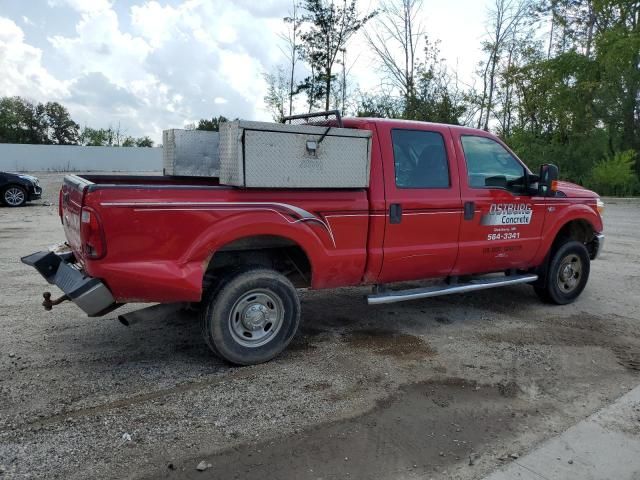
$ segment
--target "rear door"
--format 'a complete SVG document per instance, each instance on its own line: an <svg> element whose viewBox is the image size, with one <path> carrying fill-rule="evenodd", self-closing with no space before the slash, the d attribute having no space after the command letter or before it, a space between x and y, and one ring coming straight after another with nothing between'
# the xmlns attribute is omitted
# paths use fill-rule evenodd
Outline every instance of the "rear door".
<svg viewBox="0 0 640 480"><path fill-rule="evenodd" d="M380 124L378 130L382 151L387 211L383 251L384 256L382 270L379 279L380 283L446 276L451 272L456 260L458 248L458 233L462 215L458 169L452 139L448 127L427 124L421 125L417 124L401 128L393 128L391 124Z"/></svg>
<svg viewBox="0 0 640 480"><path fill-rule="evenodd" d="M461 175L461 193L465 214L461 223L459 253L454 273L459 274L481 273L528 267L540 245L545 213L545 199L529 193L525 180L527 170L523 163L495 138L476 131L462 132L453 130Z"/></svg>

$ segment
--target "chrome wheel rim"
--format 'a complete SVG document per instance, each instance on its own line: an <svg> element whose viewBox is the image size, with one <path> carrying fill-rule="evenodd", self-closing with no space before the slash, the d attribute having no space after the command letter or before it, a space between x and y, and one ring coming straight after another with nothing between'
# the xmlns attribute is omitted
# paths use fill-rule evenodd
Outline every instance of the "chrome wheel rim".
<svg viewBox="0 0 640 480"><path fill-rule="evenodd" d="M273 291L266 289L256 289L248 292L234 303L229 318L229 326L232 336L237 343L245 347L254 348L262 346L273 340L280 330L284 322L284 307L281 299Z"/></svg>
<svg viewBox="0 0 640 480"><path fill-rule="evenodd" d="M18 206L25 202L25 195L23 190L19 188L15 187L11 187L6 190L4 195L4 199L6 203L12 206Z"/></svg>
<svg viewBox="0 0 640 480"><path fill-rule="evenodd" d="M564 293L570 293L576 289L580 283L582 276L582 262L579 256L575 254L568 254L561 262L558 271L557 280L557 284L560 290Z"/></svg>

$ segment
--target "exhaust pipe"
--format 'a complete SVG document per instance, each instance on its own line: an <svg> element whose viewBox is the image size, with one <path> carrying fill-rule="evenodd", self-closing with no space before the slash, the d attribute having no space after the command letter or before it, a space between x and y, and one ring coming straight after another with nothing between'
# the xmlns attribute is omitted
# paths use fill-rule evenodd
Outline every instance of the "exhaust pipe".
<svg viewBox="0 0 640 480"><path fill-rule="evenodd" d="M124 315L120 315L116 318L120 321L120 323L128 327L132 325L136 321L133 319L129 319Z"/></svg>
<svg viewBox="0 0 640 480"><path fill-rule="evenodd" d="M129 327L145 319L156 318L165 318L169 314L177 312L179 310L184 308L187 304L183 303L175 303L173 304L159 304L143 308L129 313L118 315L117 320L123 325Z"/></svg>

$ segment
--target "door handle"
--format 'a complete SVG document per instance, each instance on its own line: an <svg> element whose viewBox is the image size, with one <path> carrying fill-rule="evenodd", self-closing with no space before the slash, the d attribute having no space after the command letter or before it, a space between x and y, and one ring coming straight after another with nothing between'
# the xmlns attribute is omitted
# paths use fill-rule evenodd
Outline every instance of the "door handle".
<svg viewBox="0 0 640 480"><path fill-rule="evenodd" d="M475 203L470 201L468 201L464 203L464 220L472 220L474 216L475 212Z"/></svg>
<svg viewBox="0 0 640 480"><path fill-rule="evenodd" d="M390 224L398 224L401 222L402 212L402 208L401 204L395 203L390 205L389 216L390 220Z"/></svg>

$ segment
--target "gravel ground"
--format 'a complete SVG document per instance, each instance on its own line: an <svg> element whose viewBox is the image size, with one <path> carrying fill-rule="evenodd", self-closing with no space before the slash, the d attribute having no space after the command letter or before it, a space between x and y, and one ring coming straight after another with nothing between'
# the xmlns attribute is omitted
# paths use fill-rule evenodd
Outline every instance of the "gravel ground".
<svg viewBox="0 0 640 480"><path fill-rule="evenodd" d="M592 264L590 284L576 304L560 307L541 304L527 285L385 306L367 307L363 300L365 288L302 293L303 327L289 349L275 361L254 367L232 368L211 355L201 339L196 317L168 306L152 306L134 317L140 321L126 328L112 316L89 320L73 304L65 303L46 313L39 305L46 284L35 271L21 264L18 258L64 240L55 205L62 174L40 174L46 194L42 201L20 209L0 208L0 293L0 478L176 478L255 479L358 478L366 479L433 478L477 479L608 404L637 384L640 365L640 266L637 261L640 225L640 201L609 200L605 217L607 240L602 258ZM138 307L126 306L117 313L132 311Z"/></svg>

